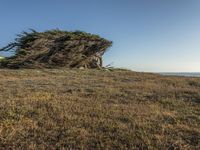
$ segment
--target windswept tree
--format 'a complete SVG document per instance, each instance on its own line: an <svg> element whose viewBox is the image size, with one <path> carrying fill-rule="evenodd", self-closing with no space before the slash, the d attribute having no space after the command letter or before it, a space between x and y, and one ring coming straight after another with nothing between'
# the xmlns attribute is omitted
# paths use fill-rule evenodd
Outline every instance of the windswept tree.
<svg viewBox="0 0 200 150"><path fill-rule="evenodd" d="M43 32L38 32L32 29L31 32L23 32L17 36L17 38L11 43L4 47L0 49L0 51L15 51L15 55L11 57L7 58L0 62L0 67L13 68L55 68L59 67L76 68L84 67L85 68L102 68L102 56L106 51L112 44L112 42L100 37L100 36L80 31L71 32L58 30L51 30Z"/></svg>

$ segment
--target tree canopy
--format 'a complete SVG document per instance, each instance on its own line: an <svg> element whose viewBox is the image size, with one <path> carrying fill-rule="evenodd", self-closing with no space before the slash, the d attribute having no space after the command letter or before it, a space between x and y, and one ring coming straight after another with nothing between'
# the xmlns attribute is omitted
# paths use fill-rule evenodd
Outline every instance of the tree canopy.
<svg viewBox="0 0 200 150"><path fill-rule="evenodd" d="M38 32L32 29L31 28L30 32L23 32L20 34L18 34L15 40L6 46L0 49L0 51L10 51L15 50L15 55L11 57L7 58L0 62L0 67L7 68L55 68L59 67L76 68L84 67L85 68L98 68L102 67L102 56L106 51L112 44L112 42L101 37L97 35L92 34L81 31L76 31L72 32L57 30L59 29L42 32Z"/></svg>

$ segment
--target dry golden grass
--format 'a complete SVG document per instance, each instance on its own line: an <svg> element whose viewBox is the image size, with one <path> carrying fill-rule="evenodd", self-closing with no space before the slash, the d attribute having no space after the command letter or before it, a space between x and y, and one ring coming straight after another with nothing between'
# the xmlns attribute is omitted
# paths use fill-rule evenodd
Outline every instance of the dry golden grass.
<svg viewBox="0 0 200 150"><path fill-rule="evenodd" d="M112 71L94 70L63 70L0 70L0 149L177 149L200 149L200 78L169 77L152 74L138 73L129 71L117 70Z"/></svg>

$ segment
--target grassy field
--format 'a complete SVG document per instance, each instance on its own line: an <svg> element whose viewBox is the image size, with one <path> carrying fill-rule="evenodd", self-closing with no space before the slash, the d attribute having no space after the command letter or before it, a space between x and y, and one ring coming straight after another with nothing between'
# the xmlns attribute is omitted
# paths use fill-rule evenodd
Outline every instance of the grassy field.
<svg viewBox="0 0 200 150"><path fill-rule="evenodd" d="M109 71L97 70L58 70L0 70L0 149L172 149L200 149L200 78L169 77L153 74L139 73L122 70Z"/></svg>

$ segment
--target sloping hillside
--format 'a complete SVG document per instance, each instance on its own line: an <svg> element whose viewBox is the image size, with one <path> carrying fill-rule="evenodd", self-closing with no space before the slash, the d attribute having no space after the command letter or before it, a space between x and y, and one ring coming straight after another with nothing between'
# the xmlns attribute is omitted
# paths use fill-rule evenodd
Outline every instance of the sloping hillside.
<svg viewBox="0 0 200 150"><path fill-rule="evenodd" d="M93 70L55 70L0 70L0 149L62 149L148 149L172 149L176 148L185 149L200 149L200 78L169 77L152 74L138 73L129 71L117 70L113 71Z"/></svg>

